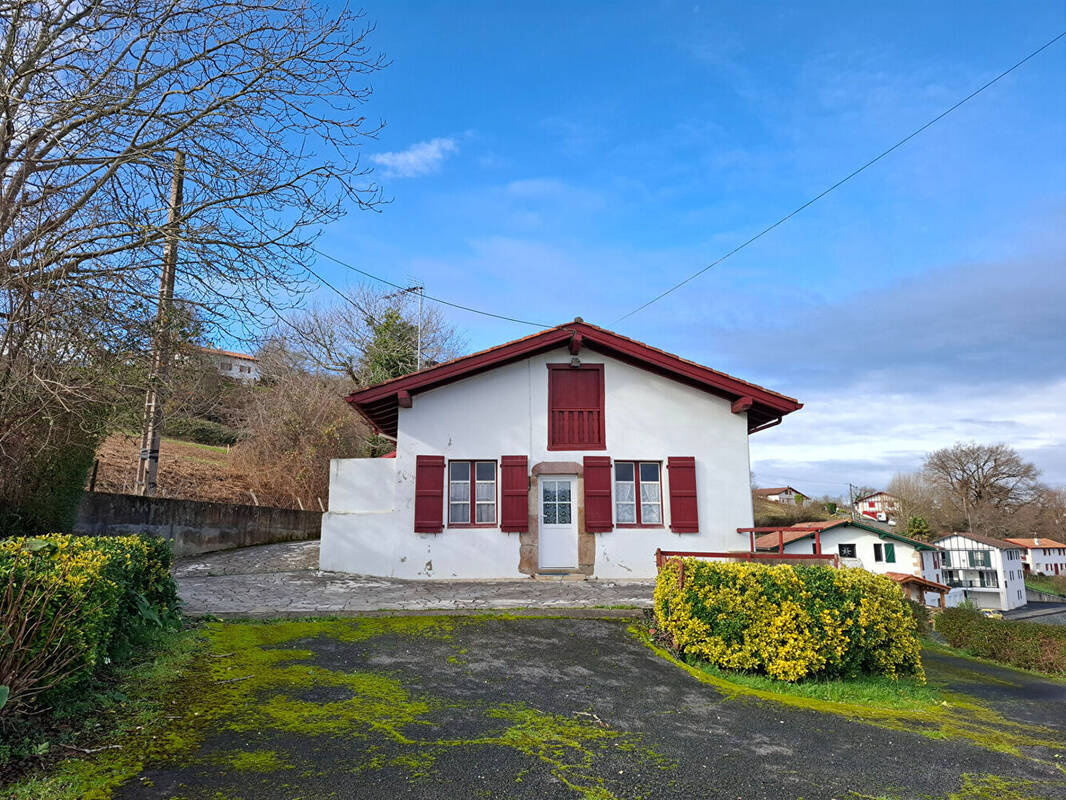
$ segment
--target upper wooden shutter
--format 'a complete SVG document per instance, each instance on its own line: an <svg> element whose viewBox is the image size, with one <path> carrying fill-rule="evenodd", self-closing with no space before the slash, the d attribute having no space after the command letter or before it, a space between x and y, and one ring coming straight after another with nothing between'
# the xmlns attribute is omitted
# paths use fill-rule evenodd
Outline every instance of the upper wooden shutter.
<svg viewBox="0 0 1066 800"><path fill-rule="evenodd" d="M694 457L670 457L668 461L670 506L671 521L670 528L673 532L684 533L695 533L699 532L698 508Z"/></svg>
<svg viewBox="0 0 1066 800"><path fill-rule="evenodd" d="M606 532L613 530L613 515L611 489L611 459L605 456L585 456L584 461L584 496L585 530L589 532Z"/></svg>
<svg viewBox="0 0 1066 800"><path fill-rule="evenodd" d="M527 456L501 456L501 530L507 532L527 532L529 528L529 495L528 462Z"/></svg>
<svg viewBox="0 0 1066 800"><path fill-rule="evenodd" d="M605 450L604 376L602 363L573 367L567 364L550 364L548 393L549 405L548 432L548 450Z"/></svg>
<svg viewBox="0 0 1066 800"><path fill-rule="evenodd" d="M431 456L417 455L416 460L414 531L424 533L440 533L443 529L444 488L445 460L443 456Z"/></svg>

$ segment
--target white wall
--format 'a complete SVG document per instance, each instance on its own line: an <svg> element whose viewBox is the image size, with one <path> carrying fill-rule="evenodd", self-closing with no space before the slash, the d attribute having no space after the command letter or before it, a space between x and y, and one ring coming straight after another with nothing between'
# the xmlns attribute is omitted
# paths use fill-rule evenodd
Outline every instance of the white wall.
<svg viewBox="0 0 1066 800"><path fill-rule="evenodd" d="M842 525L821 533L820 537L822 552L826 554L837 554L841 543L855 544L858 563L853 565L878 574L893 572L917 575L922 575L922 568L918 555L920 551L909 544L888 538L882 539L875 533L849 525ZM895 562L875 561L874 543L884 544L891 543L895 545ZM796 554L813 552L814 536L784 545L785 552Z"/></svg>
<svg viewBox="0 0 1066 800"><path fill-rule="evenodd" d="M579 356L583 364L604 363L606 451L548 451L547 446L547 364L569 362L569 352L562 348L413 396L413 408L399 409L397 456L394 461L394 512L363 514L359 506L378 494L353 485L370 477L340 461L331 474L330 510L323 520L321 569L410 578L439 577L501 578L520 577L518 535L483 528L447 529L441 534L413 534L415 456L442 455L447 459L497 459L503 455L528 455L530 466L547 461L581 462L585 455L608 455L614 460L662 460L664 528L660 529L619 529L596 535L595 577L607 578L654 578L654 550L720 551L746 548L746 541L735 529L752 525L746 414L733 414L727 400L584 349ZM670 456L695 456L700 528L699 534L675 534L669 531L669 478L665 463Z"/></svg>
<svg viewBox="0 0 1066 800"><path fill-rule="evenodd" d="M1023 552L1023 560L1029 563L1033 572L1046 575L1066 575L1066 548L1051 548L1035 547Z"/></svg>
<svg viewBox="0 0 1066 800"><path fill-rule="evenodd" d="M973 550L989 552L990 565L996 572L998 583L997 588L965 587L966 598L982 608L997 610L1009 610L1026 604L1023 566L1020 549L1011 545L1009 549L1000 549L972 539L960 534L955 534L935 541L950 554L952 564L943 567L966 580L977 580L978 571L969 567L967 551Z"/></svg>

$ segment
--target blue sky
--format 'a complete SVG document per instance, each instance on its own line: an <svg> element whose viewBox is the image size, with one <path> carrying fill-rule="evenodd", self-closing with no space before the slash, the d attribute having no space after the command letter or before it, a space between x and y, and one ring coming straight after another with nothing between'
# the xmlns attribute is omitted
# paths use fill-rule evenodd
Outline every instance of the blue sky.
<svg viewBox="0 0 1066 800"><path fill-rule="evenodd" d="M362 154L393 200L380 214L354 212L322 233L321 250L397 281L418 280L434 295L549 325L580 317L799 398L807 405L777 428L751 437L753 470L761 486L789 482L809 493L846 493L846 482L883 485L896 470L917 468L924 452L959 440L1008 441L1037 463L1050 483L1066 485L1066 39L1060 42L871 169L734 257L638 315L619 321L622 315L716 258L840 178L1066 28L1062 2L936 3L849 4L388 2L364 6L393 65L376 77L368 114L387 126ZM458 312L448 314L475 350L530 333L531 328ZM341 286L356 277L323 259L316 269Z"/></svg>

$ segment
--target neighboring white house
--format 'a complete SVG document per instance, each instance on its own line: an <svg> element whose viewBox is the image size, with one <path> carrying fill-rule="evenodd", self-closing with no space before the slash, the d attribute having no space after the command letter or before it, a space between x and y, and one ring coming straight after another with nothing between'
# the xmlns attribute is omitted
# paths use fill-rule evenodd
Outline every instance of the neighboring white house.
<svg viewBox="0 0 1066 800"><path fill-rule="evenodd" d="M949 594L949 587L940 579L940 547L901 535L893 529L863 520L829 520L831 521L798 523L775 532L765 533L755 539L755 551L768 552L778 551L787 554L836 554L844 566L856 567L888 577L900 584L908 595L932 605L941 605L941 597Z"/></svg>
<svg viewBox="0 0 1066 800"><path fill-rule="evenodd" d="M969 533L954 533L939 539L934 543L941 547L944 582L949 586L962 588L967 598L980 608L1006 611L1027 604L1021 548L1006 541Z"/></svg>
<svg viewBox="0 0 1066 800"><path fill-rule="evenodd" d="M866 517L883 522L895 517L898 513L899 507L899 499L883 490L860 498L855 501L854 508L857 512Z"/></svg>
<svg viewBox="0 0 1066 800"><path fill-rule="evenodd" d="M1066 575L1066 544L1047 538L1008 538L1003 541L1016 545L1022 549L1024 568L1034 574L1043 575Z"/></svg>
<svg viewBox="0 0 1066 800"><path fill-rule="evenodd" d="M753 495L758 498L773 502L790 505L803 505L810 497L789 486L784 487L770 488L762 488L753 490Z"/></svg>
<svg viewBox="0 0 1066 800"><path fill-rule="evenodd" d="M394 458L333 460L331 467L329 511L322 518L321 569L406 578L511 578L539 574L570 574L608 578L652 578L656 573L655 550L726 551L735 544L737 527L752 526L748 437L802 406L795 400L578 320L509 343L352 393L346 400L379 432L397 442Z"/></svg>
<svg viewBox="0 0 1066 800"><path fill-rule="evenodd" d="M204 347L199 347L198 349L208 361L216 368L220 375L236 380L247 382L255 381L259 379L258 359L252 355Z"/></svg>

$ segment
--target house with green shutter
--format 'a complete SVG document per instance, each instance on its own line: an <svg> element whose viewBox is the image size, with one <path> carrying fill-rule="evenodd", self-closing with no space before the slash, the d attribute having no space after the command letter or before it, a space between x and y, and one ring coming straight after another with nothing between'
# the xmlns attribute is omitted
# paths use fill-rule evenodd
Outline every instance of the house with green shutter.
<svg viewBox="0 0 1066 800"><path fill-rule="evenodd" d="M806 522L764 533L753 540L755 552L791 554L820 554L836 556L842 566L858 567L890 578L898 583L920 584L923 599L930 605L942 605L942 598L951 591L943 577L942 550L937 545L910 538L897 532L893 526L879 524L871 520L839 519L821 522Z"/></svg>
<svg viewBox="0 0 1066 800"><path fill-rule="evenodd" d="M395 442L395 451L383 458L334 460L331 465L329 508L323 516L320 566L323 570L414 579L495 579L550 575L605 578L651 578L656 574L656 550L718 552L735 548L738 529L753 525L747 438L801 407L796 400L578 319L538 333L354 392L346 400L380 434Z"/></svg>

